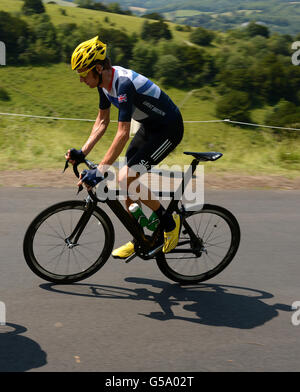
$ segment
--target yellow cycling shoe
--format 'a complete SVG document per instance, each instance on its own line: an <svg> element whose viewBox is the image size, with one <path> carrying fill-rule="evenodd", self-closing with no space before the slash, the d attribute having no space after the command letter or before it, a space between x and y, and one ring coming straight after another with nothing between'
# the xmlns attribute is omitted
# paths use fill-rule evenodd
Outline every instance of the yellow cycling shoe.
<svg viewBox="0 0 300 392"><path fill-rule="evenodd" d="M134 252L134 245L131 241L116 249L112 252L112 255L114 258L125 259L132 255Z"/></svg>
<svg viewBox="0 0 300 392"><path fill-rule="evenodd" d="M162 250L164 254L169 252L176 247L177 243L178 243L180 226L180 217L178 214L174 214L173 217L174 220L176 225L174 230L173 230L170 232L164 232L164 246Z"/></svg>

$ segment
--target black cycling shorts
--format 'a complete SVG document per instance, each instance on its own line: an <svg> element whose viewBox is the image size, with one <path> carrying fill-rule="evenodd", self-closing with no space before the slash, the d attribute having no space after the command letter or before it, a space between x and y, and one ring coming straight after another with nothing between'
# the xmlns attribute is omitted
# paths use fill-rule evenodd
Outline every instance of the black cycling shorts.
<svg viewBox="0 0 300 392"><path fill-rule="evenodd" d="M166 125L147 123L142 124L131 142L126 152L127 166L132 167L136 165L143 165L148 171L153 166L160 162L179 144L182 139L184 130L183 121L181 115L179 114L176 120Z"/></svg>

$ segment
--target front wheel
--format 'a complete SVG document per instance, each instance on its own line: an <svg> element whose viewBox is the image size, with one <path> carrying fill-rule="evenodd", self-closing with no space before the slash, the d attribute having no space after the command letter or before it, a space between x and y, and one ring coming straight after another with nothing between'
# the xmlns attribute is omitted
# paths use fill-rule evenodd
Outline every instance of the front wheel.
<svg viewBox="0 0 300 392"><path fill-rule="evenodd" d="M56 283L72 283L85 279L93 274L101 268L110 256L114 243L114 230L111 221L105 212L96 206L87 207L87 203L83 201L66 201L54 205L41 212L33 221L28 228L24 238L23 247L24 256L28 265L33 272L40 277L48 281Z"/></svg>
<svg viewBox="0 0 300 392"><path fill-rule="evenodd" d="M167 254L159 253L156 258L157 264L162 273L170 279L183 284L192 284L208 280L212 278L224 270L233 259L238 249L240 241L240 230L238 222L231 212L222 207L213 205L205 204L201 210L188 212L183 211L179 212L181 216L182 222L178 245L174 250Z"/></svg>

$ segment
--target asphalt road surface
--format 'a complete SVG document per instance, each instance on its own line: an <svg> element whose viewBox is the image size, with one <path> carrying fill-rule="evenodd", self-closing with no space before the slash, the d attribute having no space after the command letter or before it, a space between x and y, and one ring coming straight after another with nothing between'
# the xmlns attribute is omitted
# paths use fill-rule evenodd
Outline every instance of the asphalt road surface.
<svg viewBox="0 0 300 392"><path fill-rule="evenodd" d="M292 307L293 302L300 301L300 259L299 244L300 222L300 191L206 191L205 201L221 205L231 210L240 222L242 236L240 248L233 262L219 275L211 280L198 285L182 287L163 276L154 262L135 259L128 265L110 258L103 268L90 278L74 285L53 285L35 276L25 263L22 252L22 242L27 226L41 210L58 201L77 198L73 189L9 188L1 187L0 192L0 300L6 309L6 326L0 326L0 371L64 371L131 372L272 371L299 371L300 345L300 317ZM131 238L112 216L116 233L116 247L126 242Z"/></svg>

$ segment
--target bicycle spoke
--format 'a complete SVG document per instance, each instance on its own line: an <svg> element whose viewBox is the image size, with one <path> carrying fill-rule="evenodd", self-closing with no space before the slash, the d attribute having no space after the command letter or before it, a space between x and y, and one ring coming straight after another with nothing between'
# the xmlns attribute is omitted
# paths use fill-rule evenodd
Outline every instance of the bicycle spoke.
<svg viewBox="0 0 300 392"><path fill-rule="evenodd" d="M67 237L63 226L60 218L60 214L56 214L56 216L58 220L60 226L63 232L64 236L65 239Z"/></svg>
<svg viewBox="0 0 300 392"><path fill-rule="evenodd" d="M59 232L51 226L49 222L46 220L45 222L51 229L51 230L57 234L58 238L63 239L63 238Z"/></svg>
<svg viewBox="0 0 300 392"><path fill-rule="evenodd" d="M218 222L216 223L214 223L213 227L210 233L205 239L205 241L209 241L208 240L212 234L219 230ZM204 238L204 235L203 236Z"/></svg>
<svg viewBox="0 0 300 392"><path fill-rule="evenodd" d="M62 237L47 233L39 232L39 235L45 236L58 239L60 240L64 239Z"/></svg>
<svg viewBox="0 0 300 392"><path fill-rule="evenodd" d="M58 262L57 263L58 266L58 264L61 259L63 252L64 254L65 247L66 246L64 246L61 252L58 254L52 257L46 264L47 265L54 261Z"/></svg>
<svg viewBox="0 0 300 392"><path fill-rule="evenodd" d="M45 248L43 248L44 251L43 254L47 253L46 254L52 251L53 250L57 249L57 248L66 245L64 244L57 244L52 246L51 247L51 248L46 249L46 253L45 250ZM46 245L41 245L44 246ZM39 246L41 246L40 244Z"/></svg>
<svg viewBox="0 0 300 392"><path fill-rule="evenodd" d="M84 271L84 270L78 260L75 249L77 249L75 248L73 249L72 249L75 261L78 266L80 271Z"/></svg>

